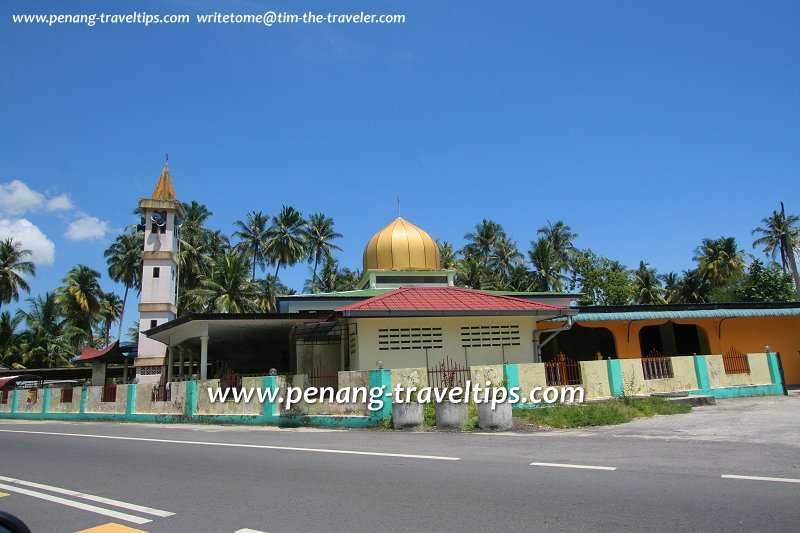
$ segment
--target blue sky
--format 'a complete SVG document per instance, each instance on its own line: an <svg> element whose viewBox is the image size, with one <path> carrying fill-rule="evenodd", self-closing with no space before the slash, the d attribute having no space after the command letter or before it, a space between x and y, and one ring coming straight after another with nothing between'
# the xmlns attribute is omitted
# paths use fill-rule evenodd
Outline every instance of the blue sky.
<svg viewBox="0 0 800 533"><path fill-rule="evenodd" d="M360 269L362 248L370 236L396 216L396 196L401 196L403 216L438 237L458 243L483 217L496 219L524 249L546 220L564 219L581 235L578 244L633 266L642 258L663 272L690 268L692 251L702 238L732 235L750 250L750 231L783 200L791 212L800 212L800 31L800 2L591 1L292 1L274 2L3 2L0 6L0 64L4 78L0 95L0 233L25 236L42 257L32 293L53 289L71 266L82 262L106 273L102 253L120 227L133 222L131 211L154 187L167 151L178 197L205 203L214 213L210 226L230 233L233 221L256 209L274 215L283 204L331 215L344 236L342 263ZM408 22L392 26L43 26L11 24L11 14L111 12L186 13L288 11L403 13ZM281 275L286 283L300 290L309 270L304 265Z"/></svg>

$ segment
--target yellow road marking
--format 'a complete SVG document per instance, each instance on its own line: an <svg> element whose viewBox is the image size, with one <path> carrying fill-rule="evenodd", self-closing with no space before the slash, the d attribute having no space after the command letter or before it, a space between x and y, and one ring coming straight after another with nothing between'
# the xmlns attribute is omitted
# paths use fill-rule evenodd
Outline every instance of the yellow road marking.
<svg viewBox="0 0 800 533"><path fill-rule="evenodd" d="M147 533L146 531L129 527L115 523L108 523L106 524L91 528L78 531L74 533L129 533L133 532L140 533Z"/></svg>
<svg viewBox="0 0 800 533"><path fill-rule="evenodd" d="M4 497L9 496L9 494L0 492L0 497Z"/></svg>

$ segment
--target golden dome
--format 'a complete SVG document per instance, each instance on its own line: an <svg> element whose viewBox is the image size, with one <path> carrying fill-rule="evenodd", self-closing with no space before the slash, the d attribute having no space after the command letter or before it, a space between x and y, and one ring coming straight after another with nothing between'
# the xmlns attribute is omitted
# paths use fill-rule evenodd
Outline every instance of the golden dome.
<svg viewBox="0 0 800 533"><path fill-rule="evenodd" d="M374 269L387 270L440 270L440 253L437 245L428 233L402 218L398 218L375 234L369 241L364 251L363 258L364 270Z"/></svg>

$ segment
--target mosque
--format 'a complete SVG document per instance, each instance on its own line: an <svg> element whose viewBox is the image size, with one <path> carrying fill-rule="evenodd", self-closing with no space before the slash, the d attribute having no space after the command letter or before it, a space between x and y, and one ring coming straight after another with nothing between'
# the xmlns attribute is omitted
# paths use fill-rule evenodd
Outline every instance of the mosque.
<svg viewBox="0 0 800 533"><path fill-rule="evenodd" d="M448 358L464 365L540 362L560 354L575 360L640 357L651 354L668 355L723 354L731 350L742 353L763 352L766 345L781 353L787 384L800 384L800 304L712 304L576 308L578 294L526 293L469 290L454 286L454 270L441 268L439 248L426 231L399 217L371 237L363 252L363 274L356 291L279 296L276 313L240 314L194 313L176 317L177 249L176 231L183 213L166 164L152 196L138 201L145 220L139 342L134 364L139 383L220 377L227 372L245 375L265 375L272 370L282 374L335 375L339 371L378 368L429 368Z"/></svg>

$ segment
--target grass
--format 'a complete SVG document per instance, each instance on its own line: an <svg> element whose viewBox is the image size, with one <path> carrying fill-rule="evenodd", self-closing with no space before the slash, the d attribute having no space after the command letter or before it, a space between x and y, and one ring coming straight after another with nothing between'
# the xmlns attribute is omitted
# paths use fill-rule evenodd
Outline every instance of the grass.
<svg viewBox="0 0 800 533"><path fill-rule="evenodd" d="M571 405L560 404L546 407L527 409L514 409L513 413L516 417L538 425L559 428L568 428L609 425L625 423L637 418L661 415L683 414L691 411L691 406L675 402L668 401L659 397L648 397L646 398L620 398L611 400Z"/></svg>
<svg viewBox="0 0 800 533"><path fill-rule="evenodd" d="M426 426L436 426L435 415L435 408L433 403L426 403L423 407L424 420L423 425Z"/></svg>

